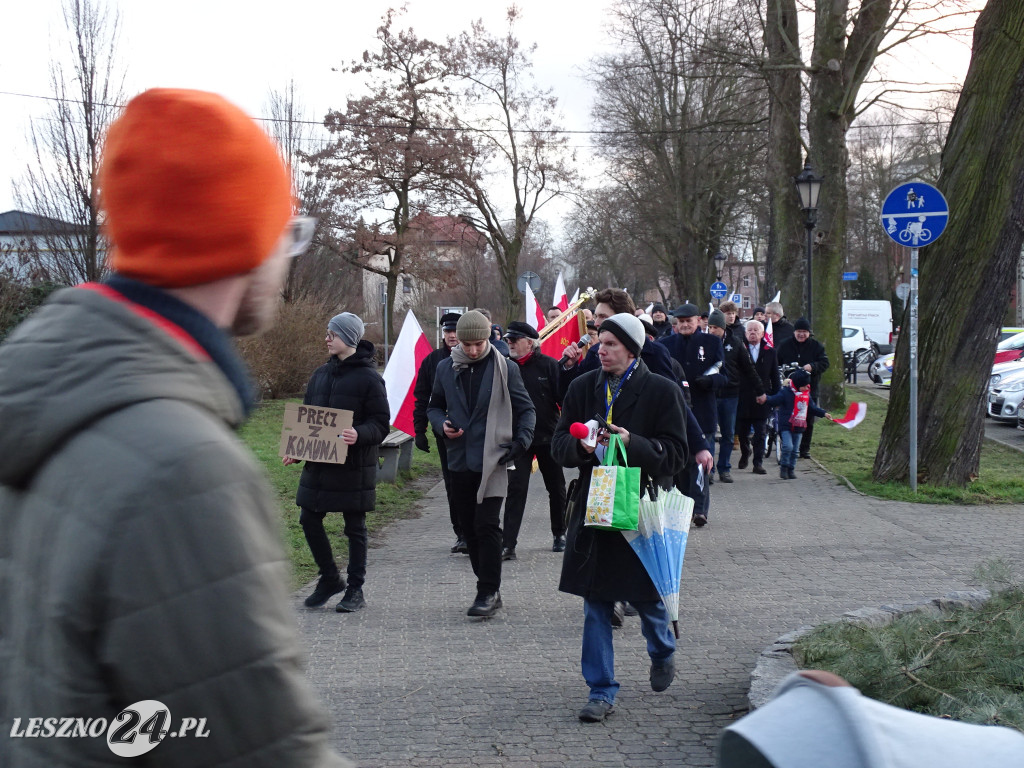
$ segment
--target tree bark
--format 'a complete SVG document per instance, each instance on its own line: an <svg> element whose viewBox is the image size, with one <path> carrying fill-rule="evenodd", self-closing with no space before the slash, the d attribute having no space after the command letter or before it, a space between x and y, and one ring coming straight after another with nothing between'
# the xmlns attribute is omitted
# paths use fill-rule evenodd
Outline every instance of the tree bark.
<svg viewBox="0 0 1024 768"><path fill-rule="evenodd" d="M943 152L939 186L950 206L949 224L938 242L920 252L918 481L941 486L962 486L977 476L983 432L986 385L991 371L994 349L1024 240L1024 116L1019 106L1024 102L1024 5L1017 0L989 0L975 27L972 61ZM909 333L903 332L898 343L891 400L872 474L879 481L907 480L909 473Z"/></svg>

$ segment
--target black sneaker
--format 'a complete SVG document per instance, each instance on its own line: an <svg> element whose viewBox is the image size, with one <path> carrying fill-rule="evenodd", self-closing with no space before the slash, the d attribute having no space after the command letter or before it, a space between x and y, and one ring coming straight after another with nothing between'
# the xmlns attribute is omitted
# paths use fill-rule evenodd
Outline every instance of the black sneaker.
<svg viewBox="0 0 1024 768"><path fill-rule="evenodd" d="M653 662L650 671L650 681L652 689L656 692L661 692L667 689L671 684L674 679L676 672L674 661L670 659L666 662Z"/></svg>
<svg viewBox="0 0 1024 768"><path fill-rule="evenodd" d="M729 471L723 471L719 473L719 478L721 482L726 483L732 483L734 482Z"/></svg>
<svg viewBox="0 0 1024 768"><path fill-rule="evenodd" d="M755 464L752 471L754 474L763 475L767 474L767 472L761 464Z"/></svg>
<svg viewBox="0 0 1024 768"><path fill-rule="evenodd" d="M506 547L502 549L501 556L502 561L508 561L517 560L517 556L516 552L514 548Z"/></svg>
<svg viewBox="0 0 1024 768"><path fill-rule="evenodd" d="M707 524L708 520L707 516L700 514L695 514L692 519L694 525L699 528L704 526Z"/></svg>
<svg viewBox="0 0 1024 768"><path fill-rule="evenodd" d="M566 539L565 535L561 535L554 537L552 549L553 552L564 552L566 548Z"/></svg>
<svg viewBox="0 0 1024 768"><path fill-rule="evenodd" d="M579 711L578 716L582 722L602 722L606 717L614 712L614 706L603 700L596 699L592 699Z"/></svg>
<svg viewBox="0 0 1024 768"><path fill-rule="evenodd" d="M324 605L332 596L345 590L346 586L345 580L338 572L330 576L321 576L314 591L304 601L304 606L311 608L315 608Z"/></svg>
<svg viewBox="0 0 1024 768"><path fill-rule="evenodd" d="M610 620L611 626L616 627L622 627L625 614L624 603L616 601L613 605L612 614Z"/></svg>
<svg viewBox="0 0 1024 768"><path fill-rule="evenodd" d="M468 546L463 538L458 538L454 546L452 546L451 551L453 553L459 553L468 554Z"/></svg>
<svg viewBox="0 0 1024 768"><path fill-rule="evenodd" d="M624 616L633 617L640 615L638 611L630 602L626 601L623 604L623 608Z"/></svg>
<svg viewBox="0 0 1024 768"><path fill-rule="evenodd" d="M491 617L502 605L500 593L496 592L489 595L478 597L467 611L467 616L478 617Z"/></svg>
<svg viewBox="0 0 1024 768"><path fill-rule="evenodd" d="M346 591L343 598L336 607L336 612L354 612L359 610L365 606L365 602L361 588L350 586Z"/></svg>

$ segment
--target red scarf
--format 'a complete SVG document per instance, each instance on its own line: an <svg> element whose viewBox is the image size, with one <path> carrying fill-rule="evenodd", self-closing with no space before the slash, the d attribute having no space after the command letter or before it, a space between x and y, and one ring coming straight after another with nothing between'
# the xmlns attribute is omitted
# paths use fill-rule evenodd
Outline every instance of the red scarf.
<svg viewBox="0 0 1024 768"><path fill-rule="evenodd" d="M519 358L516 358L515 361L521 366L525 364L534 354L535 350L531 349L529 353Z"/></svg>
<svg viewBox="0 0 1024 768"><path fill-rule="evenodd" d="M791 384L789 385L795 394L793 410L790 421L791 429L806 429L810 395L809 391L805 392L801 392Z"/></svg>

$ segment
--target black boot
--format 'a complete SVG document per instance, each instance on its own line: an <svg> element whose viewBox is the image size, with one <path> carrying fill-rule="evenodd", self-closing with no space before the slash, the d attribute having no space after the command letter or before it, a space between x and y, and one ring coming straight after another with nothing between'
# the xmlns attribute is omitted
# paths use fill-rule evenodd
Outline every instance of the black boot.
<svg viewBox="0 0 1024 768"><path fill-rule="evenodd" d="M346 589L346 582L339 572L335 571L334 573L328 576L321 576L314 591L304 601L305 607L315 608L324 605L333 595L341 592Z"/></svg>
<svg viewBox="0 0 1024 768"><path fill-rule="evenodd" d="M366 606L361 587L348 587L343 598L336 607L336 612L355 612Z"/></svg>

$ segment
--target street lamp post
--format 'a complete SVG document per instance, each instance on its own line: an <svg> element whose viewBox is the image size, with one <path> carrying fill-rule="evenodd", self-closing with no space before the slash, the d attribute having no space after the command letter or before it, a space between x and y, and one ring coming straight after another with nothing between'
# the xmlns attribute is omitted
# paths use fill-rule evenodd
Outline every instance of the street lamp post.
<svg viewBox="0 0 1024 768"><path fill-rule="evenodd" d="M714 256L714 260L716 265L717 279L720 283L722 276L722 270L727 257L720 251L717 251ZM718 304L720 305L722 299L718 299Z"/></svg>
<svg viewBox="0 0 1024 768"><path fill-rule="evenodd" d="M815 227L819 194L823 179L815 174L808 159L802 172L793 179L800 196L801 204L805 217L805 226L807 233L806 264L806 317L813 329L812 310L812 234Z"/></svg>

